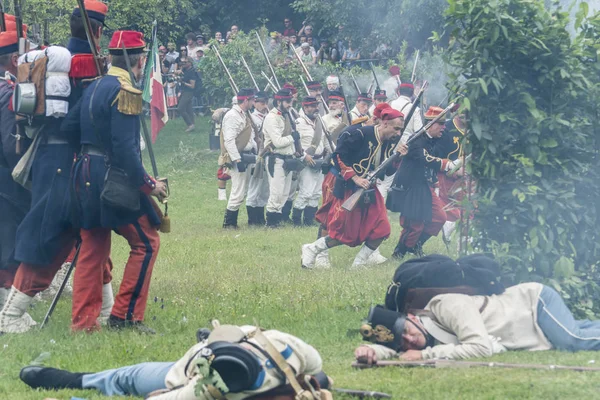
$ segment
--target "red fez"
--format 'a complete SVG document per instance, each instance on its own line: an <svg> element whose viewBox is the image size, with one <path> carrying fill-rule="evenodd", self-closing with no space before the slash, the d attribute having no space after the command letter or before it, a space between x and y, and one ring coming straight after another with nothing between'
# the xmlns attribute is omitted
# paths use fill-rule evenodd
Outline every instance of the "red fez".
<svg viewBox="0 0 600 400"><path fill-rule="evenodd" d="M143 52L146 44L143 39L143 36L141 32L133 31L115 31L110 42L108 47L110 54L117 55L123 55L123 44L124 44L128 54L138 54Z"/></svg>
<svg viewBox="0 0 600 400"><path fill-rule="evenodd" d="M400 68L396 65L394 65L389 68L389 73L394 76L395 75L399 75L400 73Z"/></svg>
<svg viewBox="0 0 600 400"><path fill-rule="evenodd" d="M381 119L384 121L392 120L398 118L404 117L404 114L399 111L394 109L390 107L385 109L381 112Z"/></svg>
<svg viewBox="0 0 600 400"><path fill-rule="evenodd" d="M0 55L4 55L16 52L18 51L18 39L16 31L5 31L0 33Z"/></svg>
<svg viewBox="0 0 600 400"><path fill-rule="evenodd" d="M400 88L407 88L413 90L414 90L414 85L411 83L402 83L400 86Z"/></svg>
<svg viewBox="0 0 600 400"><path fill-rule="evenodd" d="M108 11L108 6L104 3L100 1L92 0L86 0L84 3L85 8L90 19L94 19L104 24L105 18ZM78 6L73 11L72 15L77 17L81 17L81 12Z"/></svg>
<svg viewBox="0 0 600 400"><path fill-rule="evenodd" d="M424 118L428 120L431 120L439 116L444 110L440 107L435 106L431 106L424 115Z"/></svg>
<svg viewBox="0 0 600 400"><path fill-rule="evenodd" d="M381 103L376 106L374 112L373 110L373 115L377 118L381 118L381 115L382 111L392 107L387 103Z"/></svg>
<svg viewBox="0 0 600 400"><path fill-rule="evenodd" d="M15 31L16 33L16 26L17 28L16 21L16 17L13 15L9 14L5 14L5 19L6 31ZM29 27L25 24L22 24L23 37L26 38L27 36L27 27Z"/></svg>
<svg viewBox="0 0 600 400"><path fill-rule="evenodd" d="M283 89L287 89L291 91L292 95L294 95L299 91L290 83L286 83L283 85Z"/></svg>

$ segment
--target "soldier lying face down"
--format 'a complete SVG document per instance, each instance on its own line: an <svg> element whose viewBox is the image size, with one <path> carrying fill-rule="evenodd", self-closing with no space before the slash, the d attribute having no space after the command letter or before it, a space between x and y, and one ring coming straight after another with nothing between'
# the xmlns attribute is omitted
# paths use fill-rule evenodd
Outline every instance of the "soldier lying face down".
<svg viewBox="0 0 600 400"><path fill-rule="evenodd" d="M362 337L376 344L360 345L354 353L358 362L372 364L380 360L399 357L406 361L441 359L465 359L477 357L486 357L509 350L550 350L583 351L600 350L600 321L576 320L560 296L554 289L539 283L523 283L508 288L502 294L487 296L471 296L463 294L443 294L433 297L422 312L404 314L378 307L372 308L368 318L369 323L361 328Z"/></svg>
<svg viewBox="0 0 600 400"><path fill-rule="evenodd" d="M295 336L275 330L262 331L254 326L217 326L211 333L208 329L199 330L198 343L187 351L178 362L150 362L94 373L74 373L63 370L33 366L23 368L20 379L33 388L56 389L95 389L107 396L146 396L158 400L176 399L183 400L243 399L248 398L257 399L273 395L275 389L280 396L280 391L287 388L286 381L292 386L291 396L280 397L292 399L296 397L307 400L316 399L317 394L323 400L332 399L331 394L312 379L309 387L305 377L321 373L322 380L328 385L328 380L321 371L322 363L320 355L314 348Z"/></svg>

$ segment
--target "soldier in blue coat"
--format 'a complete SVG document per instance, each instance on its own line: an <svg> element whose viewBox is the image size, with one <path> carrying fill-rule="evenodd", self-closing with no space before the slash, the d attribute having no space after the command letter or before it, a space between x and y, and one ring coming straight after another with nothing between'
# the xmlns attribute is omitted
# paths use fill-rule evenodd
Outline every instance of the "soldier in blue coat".
<svg viewBox="0 0 600 400"><path fill-rule="evenodd" d="M69 189L69 179L75 156L79 150L79 140L60 128L65 118L47 117L33 124L33 128L39 129L37 150L33 158L30 176L32 197L31 208L17 229L15 252L15 258L20 264L5 305L0 312L0 333L22 333L28 331L35 323L25 312L36 294L48 288L74 248L79 229L71 223L72 205ZM82 60L75 56L71 60L69 76L71 85L71 93L68 99L71 110L81 94L81 89L84 85L83 79L97 76L98 72L93 59ZM94 33L99 37L107 10L107 6L97 0L87 0L85 3ZM72 34L85 37L80 11L77 7L74 11L70 21ZM75 54L84 52L85 47L81 41L69 41L69 50ZM86 52L90 52L88 44Z"/></svg>
<svg viewBox="0 0 600 400"><path fill-rule="evenodd" d="M161 215L150 195L160 198L166 197L166 186L161 182L155 181L146 171L141 160L140 137L140 116L142 109L142 92L135 87L128 71L122 47L125 43L134 78L140 78L145 61L144 44L141 33L132 31L115 31L108 49L112 56L112 65L107 74L93 83L85 90L80 105L81 152L74 166L72 189L76 198L78 222L88 241L86 249L94 254L81 254L89 261L78 266L78 283L89 291L98 293L102 291L102 277L99 273L110 253L110 238L112 229L127 240L131 248L130 256L125 269L123 280L108 322L110 328L133 327L146 333L153 332L142 324L147 300L150 278L159 247L160 240L157 229L161 221ZM131 195L134 204L118 204L125 196L119 195L116 203L107 194L110 182L104 183L108 167L113 172L120 171L126 175L127 192ZM73 322L75 328L78 324L87 325L97 319L97 307L82 307Z"/></svg>
<svg viewBox="0 0 600 400"><path fill-rule="evenodd" d="M0 33L0 187L0 308L3 306L12 285L18 264L13 258L16 230L29 208L31 199L31 195L29 191L14 181L11 174L22 153L26 151L29 140L16 136L15 121L15 114L8 108L13 93L15 77L17 73L18 48L17 47L18 39L15 31Z"/></svg>

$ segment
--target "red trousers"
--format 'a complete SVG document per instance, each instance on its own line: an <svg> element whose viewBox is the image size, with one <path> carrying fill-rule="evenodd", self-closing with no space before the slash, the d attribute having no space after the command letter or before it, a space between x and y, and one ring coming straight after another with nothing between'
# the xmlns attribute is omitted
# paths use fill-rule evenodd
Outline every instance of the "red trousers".
<svg viewBox="0 0 600 400"><path fill-rule="evenodd" d="M456 193L456 187L460 182L460 178L454 177L450 177L444 172L440 171L438 174L439 196L442 201L447 216L447 220L452 222L460 220L461 213L461 209L454 205L452 198L458 201L462 200L463 196L462 190Z"/></svg>
<svg viewBox="0 0 600 400"><path fill-rule="evenodd" d="M25 263L20 264L14 279L13 285L16 289L25 294L32 297L41 292L49 287L54 277L69 255L73 250L75 243L75 239L58 252L51 264L44 266L36 265Z"/></svg>
<svg viewBox="0 0 600 400"><path fill-rule="evenodd" d="M13 281L17 270L15 269L3 269L1 270L0 271L0 288L9 289L10 289L13 284Z"/></svg>
<svg viewBox="0 0 600 400"><path fill-rule="evenodd" d="M131 249L129 258L125 267L124 276L111 313L115 317L132 321L142 321L144 317L153 267L159 250L160 240L156 227L152 226L148 218L144 215L137 221L131 224L119 227L115 231L127 240ZM72 330L93 330L98 328L96 321L101 309L102 299L102 285L110 281L104 267L108 264L111 244L111 230L107 228L98 228L90 230L82 230L82 236L88 243L84 251L80 252L80 256L76 270L74 284L72 319Z"/></svg>
<svg viewBox="0 0 600 400"><path fill-rule="evenodd" d="M403 229L401 233L400 240L409 249L415 246L422 233L425 233L431 236L437 236L446 221L446 214L443 201L437 196L432 187L431 191L432 197L432 220L428 222L417 220L410 220L401 216L400 219L400 224Z"/></svg>

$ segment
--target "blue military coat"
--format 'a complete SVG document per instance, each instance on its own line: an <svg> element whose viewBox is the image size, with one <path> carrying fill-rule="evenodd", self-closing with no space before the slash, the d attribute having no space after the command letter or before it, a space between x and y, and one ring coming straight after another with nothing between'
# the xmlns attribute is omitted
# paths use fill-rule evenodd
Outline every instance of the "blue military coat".
<svg viewBox="0 0 600 400"><path fill-rule="evenodd" d="M103 227L114 229L135 222L143 215L147 215L153 225L160 225L160 219L148 194L155 188L155 182L146 171L141 161L140 136L140 116L142 103L141 92L132 86L128 72L118 67L111 67L107 75L97 80L86 89L78 106L82 149L91 148L95 151L83 152L75 163L72 184L72 189L75 194L78 211L77 218L81 228L88 229ZM141 208L136 212L125 211L106 205L100 200L108 163L127 172L132 186L139 189ZM76 123L70 114L64 126L72 125L71 130ZM97 154L99 150L106 153L107 157Z"/></svg>
<svg viewBox="0 0 600 400"><path fill-rule="evenodd" d="M13 91L13 86L7 80L0 80L0 209L0 269L14 267L16 263L13 258L17 228L29 209L31 200L31 195L29 191L14 181L11 174L21 155L16 153L15 114L8 107ZM29 143L26 138L21 138L21 154L25 152ZM6 71L0 67L0 76L4 76Z"/></svg>

